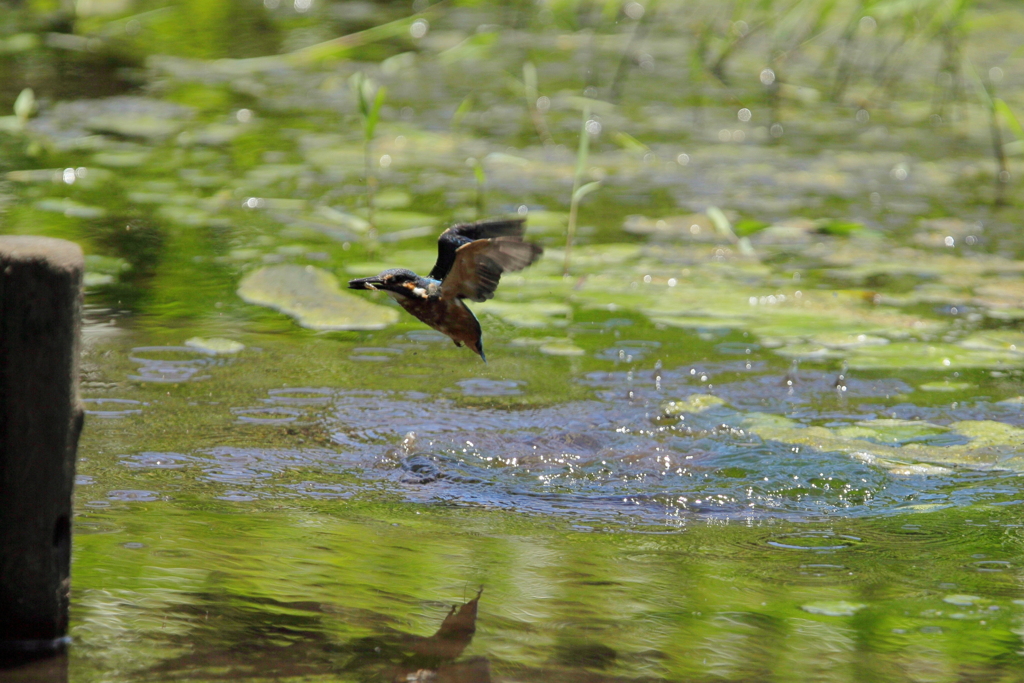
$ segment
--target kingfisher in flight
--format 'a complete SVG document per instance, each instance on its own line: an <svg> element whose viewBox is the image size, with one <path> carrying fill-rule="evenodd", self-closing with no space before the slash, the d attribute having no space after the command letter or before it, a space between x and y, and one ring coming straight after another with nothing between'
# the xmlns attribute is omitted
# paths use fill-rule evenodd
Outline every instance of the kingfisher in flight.
<svg viewBox="0 0 1024 683"><path fill-rule="evenodd" d="M457 347L466 345L486 362L482 344L482 334L479 322L463 300L482 302L493 298L502 273L522 270L537 260L544 250L538 244L523 241L525 218L511 219L492 219L454 225L443 232L438 239L438 257L428 277L422 277L409 270L398 268L386 270L373 277L354 279L348 282L350 289L385 291L407 311L429 326L451 338Z"/></svg>

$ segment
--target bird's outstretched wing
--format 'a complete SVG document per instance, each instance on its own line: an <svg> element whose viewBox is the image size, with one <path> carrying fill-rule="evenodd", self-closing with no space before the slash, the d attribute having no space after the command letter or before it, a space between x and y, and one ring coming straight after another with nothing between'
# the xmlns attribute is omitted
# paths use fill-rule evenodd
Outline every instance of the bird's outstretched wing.
<svg viewBox="0 0 1024 683"><path fill-rule="evenodd" d="M543 251L539 245L522 241L517 237L497 237L488 239L477 239L464 244L455 251L453 264L442 282L441 289L442 298L460 297L480 302L493 298L495 289L498 285L502 272L521 270L535 261Z"/></svg>
<svg viewBox="0 0 1024 683"><path fill-rule="evenodd" d="M475 240L503 237L518 241L522 239L525 228L523 217L513 219L492 219L455 225L444 231L438 239L438 257L429 277L441 281L449 274L456 260L456 253L459 248Z"/></svg>

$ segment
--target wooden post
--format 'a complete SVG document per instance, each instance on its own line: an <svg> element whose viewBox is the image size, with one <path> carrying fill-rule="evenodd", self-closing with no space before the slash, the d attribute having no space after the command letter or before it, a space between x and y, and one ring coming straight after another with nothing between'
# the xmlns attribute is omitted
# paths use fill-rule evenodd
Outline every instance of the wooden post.
<svg viewBox="0 0 1024 683"><path fill-rule="evenodd" d="M0 236L0 656L42 655L62 650L67 642L70 579L71 503L78 438L84 420L78 393L79 345L84 261L81 249L74 242L40 237Z"/></svg>
<svg viewBox="0 0 1024 683"><path fill-rule="evenodd" d="M61 652L45 658L31 658L28 654L18 658L0 657L0 680L4 683L68 683L68 663L67 652Z"/></svg>

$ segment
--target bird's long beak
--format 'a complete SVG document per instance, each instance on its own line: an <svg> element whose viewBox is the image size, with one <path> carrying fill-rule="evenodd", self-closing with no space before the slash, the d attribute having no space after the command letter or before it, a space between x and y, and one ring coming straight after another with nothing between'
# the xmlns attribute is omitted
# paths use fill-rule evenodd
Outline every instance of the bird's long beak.
<svg viewBox="0 0 1024 683"><path fill-rule="evenodd" d="M365 290L377 290L383 288L383 283L378 276L368 277L369 278L354 279L349 281L348 285L350 289Z"/></svg>

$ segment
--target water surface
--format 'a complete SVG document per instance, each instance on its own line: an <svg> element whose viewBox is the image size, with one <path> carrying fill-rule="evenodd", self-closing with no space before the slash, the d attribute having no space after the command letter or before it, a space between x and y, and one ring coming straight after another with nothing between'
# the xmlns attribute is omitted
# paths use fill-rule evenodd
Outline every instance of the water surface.
<svg viewBox="0 0 1024 683"><path fill-rule="evenodd" d="M941 39L901 20L896 3L866 18L849 2L787 60L777 58L791 24L715 15L717 3L690 3L635 7L446 5L347 45L322 42L410 15L407 6L275 1L80 6L73 33L40 29L34 9L13 15L3 58L12 76L0 100L11 106L24 85L37 90L38 113L1 133L3 231L75 239L88 254L82 390L89 420L81 442L75 503L73 645L64 665L71 681L501 681L1022 680L1021 518L1024 427L1024 304L1017 182L1000 184L984 105L945 86ZM484 328L487 365L371 293L355 304L333 285L392 266L429 270L438 232L451 222L498 214L521 214L547 255L530 269L504 277L495 300L474 306ZM996 2L957 36L1012 110L1020 108L1020 10ZM584 94L590 101L590 152L580 180L603 183L583 200L568 277L563 256ZM369 155L349 77L360 70L388 89ZM703 29L709 50L736 49L719 81L692 61ZM367 206L366 159L376 183L373 216Z"/></svg>

